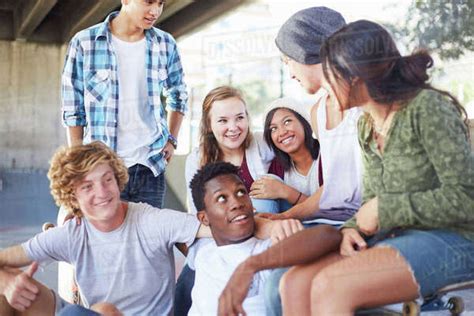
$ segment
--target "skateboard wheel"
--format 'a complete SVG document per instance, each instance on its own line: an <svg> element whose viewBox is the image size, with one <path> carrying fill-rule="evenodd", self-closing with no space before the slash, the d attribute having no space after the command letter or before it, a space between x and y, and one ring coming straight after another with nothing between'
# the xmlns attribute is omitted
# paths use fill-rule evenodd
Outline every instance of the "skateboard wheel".
<svg viewBox="0 0 474 316"><path fill-rule="evenodd" d="M456 316L461 314L464 310L464 302L462 298L458 296L452 296L454 297L450 297L447 303L449 310L451 313L451 315Z"/></svg>
<svg viewBox="0 0 474 316"><path fill-rule="evenodd" d="M411 301L409 302L405 302L403 305L403 311L402 315L405 316L416 316L420 315L420 308L419 304L415 301Z"/></svg>

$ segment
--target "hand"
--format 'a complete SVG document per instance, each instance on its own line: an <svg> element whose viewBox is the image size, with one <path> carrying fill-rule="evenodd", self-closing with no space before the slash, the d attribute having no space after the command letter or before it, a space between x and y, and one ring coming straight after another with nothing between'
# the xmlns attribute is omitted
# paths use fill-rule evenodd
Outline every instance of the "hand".
<svg viewBox="0 0 474 316"><path fill-rule="evenodd" d="M343 256L352 256L358 253L358 252L367 248L367 245L365 241L356 229L350 228L345 228L341 230L343 236L340 247L340 254Z"/></svg>
<svg viewBox="0 0 474 316"><path fill-rule="evenodd" d="M247 263L247 261L243 261L236 269L227 283L219 298L218 313L219 316L234 316L246 315L242 304L246 297L255 272Z"/></svg>
<svg viewBox="0 0 474 316"><path fill-rule="evenodd" d="M274 199L283 198L285 195L285 189L286 185L282 182L272 177L268 176L264 176L259 179L253 182L249 193L250 197L260 199Z"/></svg>
<svg viewBox="0 0 474 316"><path fill-rule="evenodd" d="M29 307L36 298L39 293L39 288L32 282L32 278L38 267L38 262L33 262L28 268L28 269L24 271L12 276L5 289L5 293L4 294L8 302L13 308L23 312Z"/></svg>
<svg viewBox="0 0 474 316"><path fill-rule="evenodd" d="M379 226L378 209L378 198L376 197L370 200L363 205L361 207L355 215L358 228L363 234L367 236L371 236L375 234L378 230Z"/></svg>
<svg viewBox="0 0 474 316"><path fill-rule="evenodd" d="M166 143L163 149L162 150L164 157L167 163L169 162L174 153L174 149L175 150L173 146L170 142L166 142Z"/></svg>
<svg viewBox="0 0 474 316"><path fill-rule="evenodd" d="M270 233L270 237L273 245L284 239L304 229L303 226L299 220L291 219L287 219L285 220L277 220L273 221L273 225L272 229Z"/></svg>
<svg viewBox="0 0 474 316"><path fill-rule="evenodd" d="M287 219L285 215L284 214L286 213L256 213L255 216L258 217L265 218L271 220L280 220Z"/></svg>

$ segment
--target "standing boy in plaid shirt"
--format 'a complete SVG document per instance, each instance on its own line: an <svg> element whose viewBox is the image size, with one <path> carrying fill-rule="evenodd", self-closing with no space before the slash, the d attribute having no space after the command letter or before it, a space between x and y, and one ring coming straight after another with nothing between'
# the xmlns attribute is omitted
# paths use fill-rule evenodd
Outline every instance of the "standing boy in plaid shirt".
<svg viewBox="0 0 474 316"><path fill-rule="evenodd" d="M152 26L162 13L165 1L157 0L122 0L121 10L110 14L105 21L77 33L70 42L62 76L62 110L63 122L68 132L68 142L72 146L97 140L102 141L118 153L127 166L130 180L121 195L122 199L135 202L145 202L162 209L165 192L164 170L177 145L176 139L187 107L187 97L186 86L183 80L183 72L175 41L171 35ZM162 106L161 94L166 98L167 116Z"/></svg>

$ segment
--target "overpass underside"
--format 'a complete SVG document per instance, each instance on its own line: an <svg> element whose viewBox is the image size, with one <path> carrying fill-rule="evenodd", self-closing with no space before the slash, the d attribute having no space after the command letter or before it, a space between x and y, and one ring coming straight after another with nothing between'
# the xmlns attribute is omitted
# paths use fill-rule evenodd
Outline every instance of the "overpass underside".
<svg viewBox="0 0 474 316"><path fill-rule="evenodd" d="M120 9L121 4L120 0L22 0L1 0L0 5L0 40L19 40L24 41L61 44L67 42L78 31L101 21L111 12ZM198 28L234 8L248 1L244 0L167 0L164 11L157 23L158 27L172 34L177 38Z"/></svg>

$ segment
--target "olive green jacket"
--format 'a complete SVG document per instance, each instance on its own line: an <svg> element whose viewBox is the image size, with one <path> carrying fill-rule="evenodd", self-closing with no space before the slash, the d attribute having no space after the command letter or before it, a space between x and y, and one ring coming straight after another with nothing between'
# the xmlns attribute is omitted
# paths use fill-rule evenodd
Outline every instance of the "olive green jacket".
<svg viewBox="0 0 474 316"><path fill-rule="evenodd" d="M363 182L363 203L378 196L379 229L384 230L398 227L422 229L445 229L457 232L474 242L474 156L466 135L466 127L456 109L448 98L433 90L423 90L405 107L396 113L386 139L383 156L379 152L371 136L372 128L367 115L360 118L358 126L359 140L362 149L364 169ZM354 216L345 223L344 227L357 227Z"/></svg>

